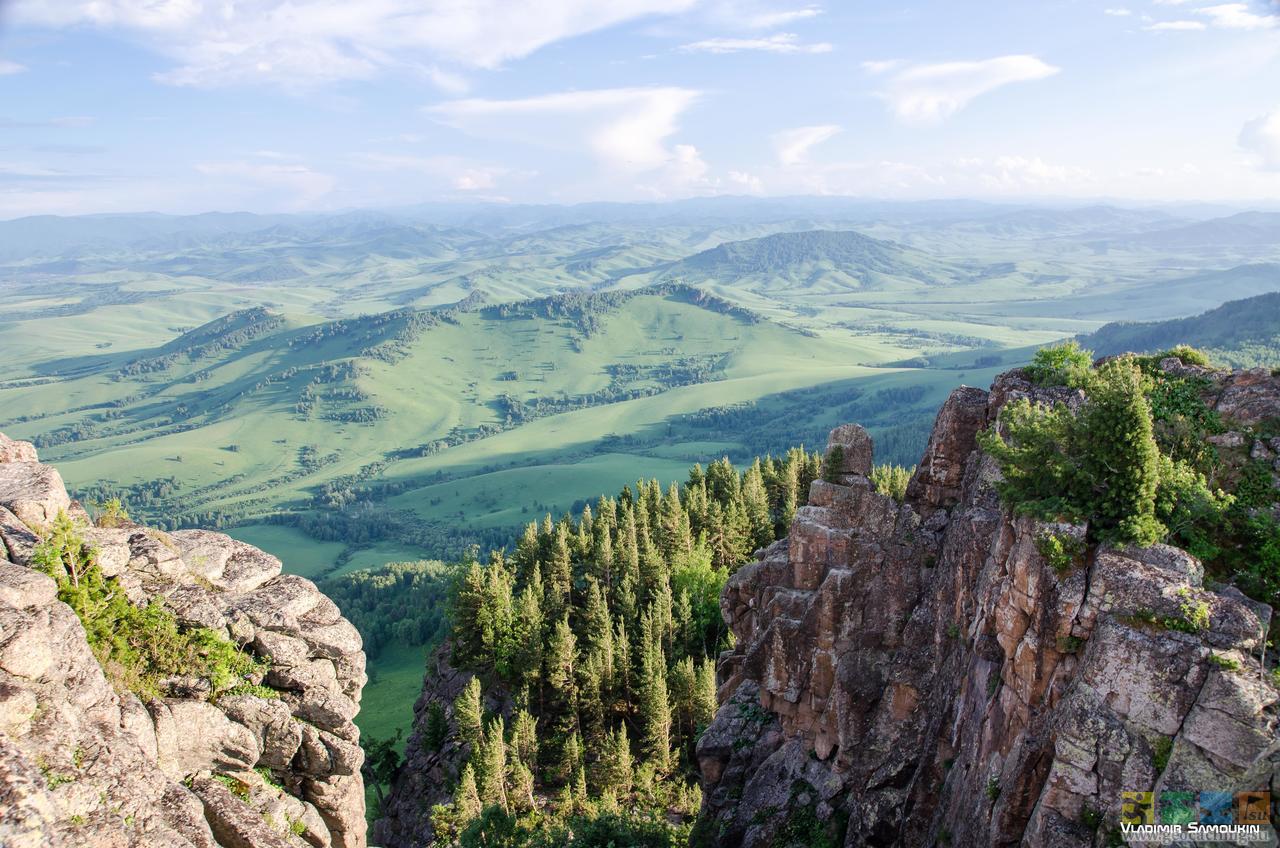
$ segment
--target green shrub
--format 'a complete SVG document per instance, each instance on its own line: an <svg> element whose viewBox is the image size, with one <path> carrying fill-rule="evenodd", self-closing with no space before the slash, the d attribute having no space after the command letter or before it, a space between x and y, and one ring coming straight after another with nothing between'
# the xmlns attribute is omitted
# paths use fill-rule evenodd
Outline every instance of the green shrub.
<svg viewBox="0 0 1280 848"><path fill-rule="evenodd" d="M915 470L914 466L909 469L902 466L891 464L880 464L874 466L871 473L870 480L879 494L891 497L900 503L905 498L907 486Z"/></svg>
<svg viewBox="0 0 1280 848"><path fill-rule="evenodd" d="M1001 794L1001 789L998 778L992 776L987 783L985 789L986 796L992 801L997 801Z"/></svg>
<svg viewBox="0 0 1280 848"><path fill-rule="evenodd" d="M1210 661L1220 668L1226 670L1239 670L1240 666L1239 662L1230 657L1225 656L1210 652L1209 657Z"/></svg>
<svg viewBox="0 0 1280 848"><path fill-rule="evenodd" d="M1020 512L1038 516L1046 520L1082 520L1086 514L1070 499L1069 483L1074 472L1071 441L1075 422L1071 413L1065 406L1043 407L1022 398L1007 404L1000 413L1000 425L1007 435L1003 438L995 428L978 433L978 444L1000 464L1004 479L995 485L1003 500Z"/></svg>
<svg viewBox="0 0 1280 848"><path fill-rule="evenodd" d="M1178 589L1179 605L1179 617L1166 617L1163 621L1164 625L1170 629L1193 634L1197 634L1208 630L1210 622L1209 615L1209 606L1207 602L1196 599L1188 589Z"/></svg>
<svg viewBox="0 0 1280 848"><path fill-rule="evenodd" d="M104 577L96 561L96 553L85 543L71 519L60 513L33 555L33 565L58 580L59 598L73 609L83 624L89 645L116 689L133 692L146 701L163 696L164 679L176 676L193 676L209 680L211 699L260 680L266 666L215 631L204 628L181 628L173 615L155 598L144 607L132 605L116 579Z"/></svg>
<svg viewBox="0 0 1280 848"><path fill-rule="evenodd" d="M1074 388L1083 388L1088 379L1093 359L1092 352L1081 348L1076 340L1071 340L1060 344L1041 348L1034 355L1031 363L1025 370L1032 381L1041 386L1064 385Z"/></svg>
<svg viewBox="0 0 1280 848"><path fill-rule="evenodd" d="M1072 570L1079 562L1085 551L1085 546L1082 540L1069 535L1057 534L1046 531L1036 536L1035 543L1037 550L1047 563L1060 575L1064 575Z"/></svg>
<svg viewBox="0 0 1280 848"><path fill-rule="evenodd" d="M1158 359L1173 357L1178 359L1185 365L1209 368L1212 364L1207 353L1198 349L1185 344L1180 344L1157 355Z"/></svg>
<svg viewBox="0 0 1280 848"><path fill-rule="evenodd" d="M1154 515L1160 470L1160 454L1154 438L1151 414L1142 390L1141 373L1130 357L1107 362L1088 383L1087 399L1077 417L1061 404L1049 409L1020 399L1007 405L1000 415L1007 439L992 429L979 434L979 444L1001 464L1004 480L997 487L1003 499L1020 511L1049 520L1090 521L1090 533L1102 540L1149 545L1163 536L1165 530Z"/></svg>

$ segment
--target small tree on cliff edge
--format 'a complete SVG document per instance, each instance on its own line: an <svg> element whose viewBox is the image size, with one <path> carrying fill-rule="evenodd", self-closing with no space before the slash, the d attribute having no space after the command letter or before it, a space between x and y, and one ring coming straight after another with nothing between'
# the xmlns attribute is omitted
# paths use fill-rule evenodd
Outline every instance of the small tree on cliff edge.
<svg viewBox="0 0 1280 848"><path fill-rule="evenodd" d="M1003 499L1020 511L1046 519L1089 520L1091 534L1101 540L1149 545L1163 536L1164 528L1154 515L1160 475L1159 449L1155 440L1150 407L1143 393L1141 372L1132 357L1108 361L1087 379L1086 402L1077 417L1061 404L1051 408L1030 404L1025 398L1013 402L1001 411L1000 420L1007 439L994 429L979 434L979 444L1001 464L1004 480L997 485Z"/></svg>
<svg viewBox="0 0 1280 848"><path fill-rule="evenodd" d="M1099 368L1088 389L1088 399L1077 421L1075 452L1079 458L1077 478L1077 497L1090 506L1088 512L1104 537L1146 545L1152 544L1164 535L1164 529L1155 517L1155 502L1159 479L1159 450L1155 440L1151 411L1143 392L1141 372L1131 357L1109 361Z"/></svg>

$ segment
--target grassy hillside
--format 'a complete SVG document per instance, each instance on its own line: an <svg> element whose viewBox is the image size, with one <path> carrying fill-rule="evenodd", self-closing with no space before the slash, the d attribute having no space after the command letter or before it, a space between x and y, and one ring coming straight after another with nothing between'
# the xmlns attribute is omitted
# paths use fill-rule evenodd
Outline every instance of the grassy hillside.
<svg viewBox="0 0 1280 848"><path fill-rule="evenodd" d="M395 311L315 324L261 306L230 313L149 349L64 357L32 366L32 376L0 384L4 430L33 440L90 501L120 494L136 513L156 523L224 526L283 521L306 530L315 542L304 550L299 568L314 576L349 570L359 551L377 549L396 557L455 554L469 543L492 544L534 512L568 510L577 500L646 472L679 474L689 462L774 452L801 438L817 443L834 423L857 416L885 436L885 449L898 462L913 460L923 442L928 412L964 374L884 365L906 352L889 336L816 334L784 326L696 290L670 285L659 289L563 296L510 305Z"/></svg>
<svg viewBox="0 0 1280 848"><path fill-rule="evenodd" d="M1082 344L1101 355L1130 351L1144 353L1167 349L1173 339L1205 350L1219 364L1237 367L1274 366L1280 363L1280 293L1271 293L1229 302L1196 316L1161 322L1120 322L1109 324L1082 338Z"/></svg>

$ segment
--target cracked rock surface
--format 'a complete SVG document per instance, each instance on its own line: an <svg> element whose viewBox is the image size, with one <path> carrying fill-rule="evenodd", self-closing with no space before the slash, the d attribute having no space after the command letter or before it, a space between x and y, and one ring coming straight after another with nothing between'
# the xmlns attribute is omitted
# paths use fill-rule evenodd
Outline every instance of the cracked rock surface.
<svg viewBox="0 0 1280 848"><path fill-rule="evenodd" d="M39 463L33 446L0 436L0 845L5 848L133 846L164 848L364 848L366 843L362 753L354 718L366 678L360 635L311 581L282 573L280 560L222 534L196 530L165 533L125 522L114 528L93 527L83 509L69 498L56 470ZM77 614L58 599L54 580L28 566L41 534L60 511L77 520L105 575L116 578L130 600L141 605L158 598L183 625L215 629L269 664L265 682L277 691L223 696L214 702L201 697L199 681L190 681L190 697L165 697L144 704L134 693L114 690L90 648Z"/></svg>
<svg viewBox="0 0 1280 848"><path fill-rule="evenodd" d="M1000 469L977 447L975 436L1014 397L1078 405L1084 398L1067 389L1038 389L1016 371L1001 376L990 392L958 388L943 407L903 504L876 493L865 476L870 442L845 424L831 438L858 456L836 483L816 481L789 534L732 575L722 596L722 612L737 641L719 663L720 709L698 745L708 831L718 846L770 847L795 817L846 818L845 846L1102 846L1117 831L1122 791L1280 790L1277 691L1260 662L1272 610L1231 588L1207 589L1199 561L1174 547L1091 549L1075 566L1059 573L1037 551L1036 538L1045 531L1084 539L1086 527L1047 524L1003 510L993 486ZM1261 371L1218 376L1213 404L1225 417L1246 423L1280 415L1280 381ZM1206 605L1208 630L1191 634L1149 623L1178 615L1187 600Z"/></svg>

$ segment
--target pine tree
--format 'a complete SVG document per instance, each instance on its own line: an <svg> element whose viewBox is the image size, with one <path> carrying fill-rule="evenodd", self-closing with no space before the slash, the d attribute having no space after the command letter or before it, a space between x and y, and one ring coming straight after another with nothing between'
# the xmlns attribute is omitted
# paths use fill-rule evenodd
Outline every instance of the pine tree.
<svg viewBox="0 0 1280 848"><path fill-rule="evenodd" d="M506 791L507 763L504 722L500 716L490 722L477 756L472 758L478 762L476 772L478 793L483 807L496 806L500 807L505 811L508 806Z"/></svg>
<svg viewBox="0 0 1280 848"><path fill-rule="evenodd" d="M493 634L491 630L486 633L485 628L486 614L484 610L487 593L485 573L478 562L472 560L468 565L452 603L451 619L454 623L452 638L454 660L460 665L473 665L483 663L490 659L490 652L485 643L491 644Z"/></svg>
<svg viewBox="0 0 1280 848"><path fill-rule="evenodd" d="M1142 374L1132 358L1110 360L1099 368L1087 391L1087 400L1079 416L1076 455L1081 457L1077 487L1078 502L1090 504L1094 522L1103 533L1119 540L1147 546L1162 537L1164 529L1155 517L1155 500L1159 477L1159 449L1156 443L1150 407L1142 391Z"/></svg>
<svg viewBox="0 0 1280 848"><path fill-rule="evenodd" d="M638 711L642 729L642 749L647 760L658 773L666 773L669 767L671 743L671 713L668 697L666 663L659 634L655 632L652 618L647 611L641 618L641 667L637 683L639 691Z"/></svg>
<svg viewBox="0 0 1280 848"><path fill-rule="evenodd" d="M742 489L743 509L746 521L746 535L753 550L767 546L774 540L774 523L770 515L768 494L765 488L761 465L758 459L744 476Z"/></svg>
<svg viewBox="0 0 1280 848"><path fill-rule="evenodd" d="M448 733L448 727L444 709L439 701L431 701L427 711L427 717L423 734L423 744L427 751L439 751Z"/></svg>
<svg viewBox="0 0 1280 848"><path fill-rule="evenodd" d="M538 755L537 720L528 712L522 709L516 712L513 721L510 744L513 759L523 763L531 770L536 768Z"/></svg>
<svg viewBox="0 0 1280 848"><path fill-rule="evenodd" d="M661 502L659 528L660 548L663 558L669 562L679 556L688 554L692 551L693 539L689 515L682 503L677 485L672 483L667 494Z"/></svg>
<svg viewBox="0 0 1280 848"><path fill-rule="evenodd" d="M518 812L526 812L533 809L535 805L535 791L536 783L534 775L524 762L517 759L511 763L509 771L509 801L512 809Z"/></svg>
<svg viewBox="0 0 1280 848"><path fill-rule="evenodd" d="M479 816L482 807L478 791L473 767L468 763L463 768L453 799L455 822L459 830L465 829L468 824Z"/></svg>
<svg viewBox="0 0 1280 848"><path fill-rule="evenodd" d="M633 763L629 741L624 723L619 723L616 729L607 734L596 767L596 786L601 791L612 791L617 796L623 796L630 792L633 779Z"/></svg>
<svg viewBox="0 0 1280 848"><path fill-rule="evenodd" d="M512 563L518 580L527 580L530 573L538 562L541 554L537 523L530 523L526 527L512 557Z"/></svg>
<svg viewBox="0 0 1280 848"><path fill-rule="evenodd" d="M453 704L454 719L459 738L464 742L472 746L473 751L479 744L482 737L481 720L482 716L481 689L479 678L472 676Z"/></svg>
<svg viewBox="0 0 1280 848"><path fill-rule="evenodd" d="M542 609L540 569L535 561L532 568L530 581L521 592L515 603L512 617L511 640L512 645L509 675L511 680L532 686L538 685L540 679L545 626Z"/></svg>
<svg viewBox="0 0 1280 848"><path fill-rule="evenodd" d="M548 615L555 619L570 606L573 577L571 555L569 548L568 530L563 523L556 527L553 534L546 578L545 610Z"/></svg>
<svg viewBox="0 0 1280 848"><path fill-rule="evenodd" d="M547 708L543 715L548 715L558 749L553 751L552 772L561 780L571 779L572 771L567 769L567 764L580 758L580 743L577 736L579 728L577 676L576 639L565 617L557 622L547 646L546 659ZM575 744L579 746L571 755L570 746Z"/></svg>
<svg viewBox="0 0 1280 848"><path fill-rule="evenodd" d="M714 718L717 708L717 691L715 665L715 660L711 658L704 658L699 662L697 670L694 695L694 715L695 729L699 732L707 727Z"/></svg>
<svg viewBox="0 0 1280 848"><path fill-rule="evenodd" d="M672 665L668 677L668 692L670 701L673 705L674 733L678 745L695 737L694 703L696 680L695 668L692 657L686 656L681 658Z"/></svg>

